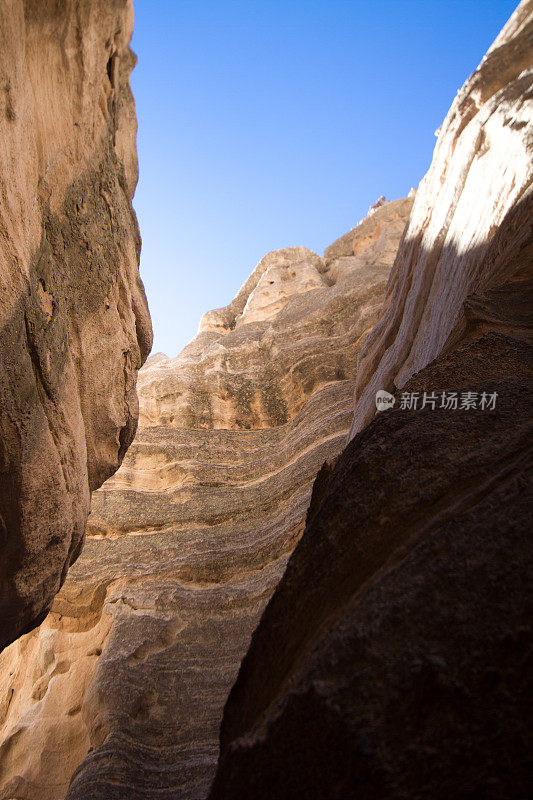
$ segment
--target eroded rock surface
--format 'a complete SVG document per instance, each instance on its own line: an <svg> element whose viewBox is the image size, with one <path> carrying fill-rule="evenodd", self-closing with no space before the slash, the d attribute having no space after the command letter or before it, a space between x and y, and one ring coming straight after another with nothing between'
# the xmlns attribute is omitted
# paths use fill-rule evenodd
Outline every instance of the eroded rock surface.
<svg viewBox="0 0 533 800"><path fill-rule="evenodd" d="M531 607L528 590L533 562L531 543L532 403L533 192L531 187L532 3L523 2L456 100L442 128L430 171L422 183L389 282L381 321L363 345L357 376L357 403L351 442L336 462L324 465L315 483L306 528L256 631L225 709L221 733L221 756L211 800L312 797L330 800L389 798L487 798L495 800L527 796L530 782L527 711L530 700ZM377 389L396 392L396 406L373 419ZM442 391L460 398L457 411L442 404ZM419 397L417 408L399 405L403 393ZM476 407L460 407L463 396L474 398ZM489 396L496 396L495 408L485 406ZM423 405L424 392L437 401Z"/></svg>
<svg viewBox="0 0 533 800"><path fill-rule="evenodd" d="M512 260L495 250L494 236L509 213L515 213L531 190L533 121L533 6L530 0L523 0L474 73L459 92L440 130L431 167L418 189L404 240L398 253L386 294L382 318L365 343L360 355L356 387L356 408L351 436L363 428L375 413L374 396L378 389L393 391L438 356L449 338L460 332L465 323L464 303L468 295L486 290L505 281ZM514 247L523 246L528 236L528 226L504 226L508 235L523 238L512 243Z"/></svg>
<svg viewBox="0 0 533 800"><path fill-rule="evenodd" d="M528 705L531 689L527 660L531 641L532 611L527 588L533 564L531 541L531 403L532 377L531 346L500 334L487 334L429 365L406 384L405 391L457 390L498 395L496 410L393 410L382 413L350 443L333 468L324 468L318 477L304 534L259 625L226 708L222 730L222 757L210 799L319 797L325 800L392 798L506 798L527 796L529 782Z"/></svg>
<svg viewBox="0 0 533 800"><path fill-rule="evenodd" d="M362 339L373 326L376 306L381 304L386 273L394 259L413 200L407 198L387 203L376 213L361 222L359 226L325 251L324 259L303 247L274 251L262 259L229 306L209 312L202 318L198 335L175 360L159 355L151 358L139 376L140 424L195 428L268 428L282 424L301 411L307 399L316 388L333 381L353 379L355 372L355 363ZM351 302L353 306L353 316L347 311Z"/></svg>
<svg viewBox="0 0 533 800"><path fill-rule="evenodd" d="M128 47L132 26L132 6L130 0L70 0L61 4L39 0L4 0L0 6L0 545L0 648L43 619L69 568L82 546L91 493L116 470L134 434L137 418L136 375L151 346L151 328L143 289L138 272L140 240L131 202L137 178L134 107L128 81L135 59Z"/></svg>
<svg viewBox="0 0 533 800"><path fill-rule="evenodd" d="M11 646L0 658L2 799L57 800L64 797L75 767L68 798L205 798L215 769L222 708L261 613L284 570L289 555L302 532L313 480L322 463L342 451L352 416L355 367L361 340L376 322L390 268L410 210L410 199L387 203L372 216L372 227L362 222L363 242L357 231L349 233L350 244L327 260L301 247L276 252L262 260L229 308L204 315L199 334L175 360L153 355L139 374L140 427L120 469L94 496L87 544L42 627Z"/></svg>

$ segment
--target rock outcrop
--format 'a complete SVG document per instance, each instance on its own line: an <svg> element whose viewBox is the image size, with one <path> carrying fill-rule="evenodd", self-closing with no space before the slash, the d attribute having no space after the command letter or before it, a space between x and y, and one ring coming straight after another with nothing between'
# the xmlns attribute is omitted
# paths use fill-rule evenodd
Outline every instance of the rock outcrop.
<svg viewBox="0 0 533 800"><path fill-rule="evenodd" d="M229 306L206 313L201 321L198 335L177 359L169 360L160 354L151 358L139 376L140 426L160 425L182 428L268 428L283 424L301 411L312 392L324 384L353 378L361 339L372 328L376 306L381 304L388 269L393 262L413 200L408 198L388 203L328 248L322 258L303 247L275 251L262 259ZM352 303L353 316L348 310Z"/></svg>
<svg viewBox="0 0 533 800"><path fill-rule="evenodd" d="M441 130L431 169L422 183L389 281L381 320L363 346L359 361L352 441L335 463L325 464L316 481L304 533L261 620L225 709L221 732L221 756L211 800L312 797L330 800L389 798L489 798L495 800L528 796L530 780L527 710L531 695L529 673L532 609L527 597L533 559L529 532L531 525L533 194L532 187L533 3L523 1L477 70L461 90ZM397 405L373 419L378 389L394 392Z"/></svg>
<svg viewBox="0 0 533 800"><path fill-rule="evenodd" d="M132 28L132 0L69 0L60 4L46 0L4 0L0 6L0 471L0 648L44 619L54 597L83 544L91 493L116 470L134 434L137 420L136 375L151 346L151 328L143 289L138 272L140 240L131 202L137 178L134 107L128 81L135 60L128 46Z"/></svg>
<svg viewBox="0 0 533 800"><path fill-rule="evenodd" d="M531 691L527 664L533 611L527 589L533 561L531 542L531 391L533 387L530 346L499 334L488 334L435 361L406 384L405 391L444 390L497 393L496 410L398 409L382 413L355 437L334 466L324 468L316 481L307 527L255 635L225 710L222 732L222 757L210 798L279 799L310 796L328 800L388 798L486 798L502 800L527 796L530 777L527 709Z"/></svg>
<svg viewBox="0 0 533 800"><path fill-rule="evenodd" d="M465 301L470 294L483 292L504 282L517 267L505 249L523 247L529 232L527 224L503 224L508 214L526 214L532 178L532 122L533 21L531 0L523 0L476 70L459 92L440 130L431 167L418 188L408 226L388 285L382 318L365 343L360 355L356 386L356 409L350 436L363 429L375 413L374 394L380 389L394 391L439 355L449 340L457 341L466 323ZM509 240L504 242L496 233L502 227Z"/></svg>
<svg viewBox="0 0 533 800"><path fill-rule="evenodd" d="M525 601L531 567L531 307L533 193L531 159L533 1L523 1L455 102L441 129L432 165L417 194L407 228L411 199L375 205L359 225L328 248L322 258L303 247L277 251L262 260L229 306L204 315L198 335L176 360L154 355L139 375L141 426L121 468L94 494L88 541L41 627L24 635L0 654L0 798L7 800L142 800L158 798L373 800L377 798L522 798L529 793L527 732L528 654L533 616ZM373 419L377 389L391 391L396 405ZM51 312L46 281L39 291L44 315ZM218 728L230 686L222 721L218 767ZM110 58L111 84L117 67Z"/></svg>
<svg viewBox="0 0 533 800"><path fill-rule="evenodd" d="M229 307L204 315L197 338L175 359L153 355L139 373L140 427L119 471L94 494L87 543L43 625L0 654L0 797L27 800L58 800L66 795L71 798L205 798L215 770L222 708L252 634L302 532L314 478L322 463L342 452L352 417L356 359L362 341L377 320L387 279L413 202L409 199L385 204L320 257L302 247L269 253L259 264Z"/></svg>

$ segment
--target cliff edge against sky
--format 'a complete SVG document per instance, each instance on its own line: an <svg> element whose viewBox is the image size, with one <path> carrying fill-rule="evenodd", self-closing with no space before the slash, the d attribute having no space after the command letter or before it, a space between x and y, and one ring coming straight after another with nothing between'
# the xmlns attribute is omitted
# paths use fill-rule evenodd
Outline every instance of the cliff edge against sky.
<svg viewBox="0 0 533 800"><path fill-rule="evenodd" d="M262 611L282 575L289 556L303 529L313 481L322 463L342 452L353 413L353 395L357 354L363 340L377 320L384 289L413 200L406 199L385 204L320 256L301 246L274 252L263 258L229 307L204 314L198 334L176 359L153 355L139 373L140 427L121 468L94 496L87 543L44 623L0 654L0 696L10 699L0 714L0 762L4 766L0 794L33 800L61 800L74 773L68 798L157 797L163 792L186 798L205 798L216 767L219 728L223 705Z"/></svg>
<svg viewBox="0 0 533 800"><path fill-rule="evenodd" d="M136 428L136 374L150 347L150 326L137 269L139 241L131 200L136 179L133 102L129 91L131 4L125 0L57 3L10 0L2 6L6 82L0 220L1 314L0 521L6 557L0 564L2 643L20 637L0 653L0 799L5 800L137 800L179 796L182 800L440 798L507 800L528 794L527 709L532 612L526 591L531 568L531 326L533 243L533 0L523 1L455 100L440 130L432 164L414 197L376 205L362 222L319 255L301 246L265 255L229 306L204 314L198 334L175 360L155 354L139 372L140 429L116 474ZM86 546L53 600L83 541L90 491L94 495ZM376 390L390 391L394 406L376 415Z"/></svg>
<svg viewBox="0 0 533 800"><path fill-rule="evenodd" d="M305 531L260 622L227 703L221 729L221 759L210 799L320 796L324 800L432 797L493 798L526 797L530 780L526 708L531 691L526 662L530 650L532 611L527 588L531 567L531 453L533 201L532 173L533 3L522 2L478 68L459 93L441 129L432 165L420 186L387 287L381 319L361 348L356 379L356 407L349 445L336 462L324 466L315 483ZM376 390L395 393L395 406L374 418Z"/></svg>
<svg viewBox="0 0 533 800"><path fill-rule="evenodd" d="M137 418L136 375L151 346L151 325L138 269L140 238L131 203L137 179L135 110L128 80L135 59L128 47L133 18L131 1L125 0L99 1L5 0L0 5L0 235L0 603L0 648L40 622L46 615L68 569L82 549L91 493L116 470L135 432Z"/></svg>

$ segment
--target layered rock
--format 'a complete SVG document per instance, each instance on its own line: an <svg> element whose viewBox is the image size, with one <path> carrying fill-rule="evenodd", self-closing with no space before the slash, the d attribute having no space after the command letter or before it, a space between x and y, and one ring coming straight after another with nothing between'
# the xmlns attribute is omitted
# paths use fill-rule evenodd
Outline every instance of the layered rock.
<svg viewBox="0 0 533 800"><path fill-rule="evenodd" d="M360 355L356 387L356 408L351 436L363 428L375 413L374 397L377 390L401 388L409 378L437 357L450 337L456 341L465 325L465 302L468 295L485 291L504 282L515 268L515 259L509 258L504 248L519 249L525 245L529 232L527 224L507 224L502 227L511 240L504 242L494 236L509 214L528 213L520 210L531 190L532 129L533 103L531 96L533 37L532 5L530 0L523 0L476 70L459 92L440 130L431 167L419 186L409 222L386 293L382 318L365 343Z"/></svg>
<svg viewBox="0 0 533 800"><path fill-rule="evenodd" d="M155 356L140 375L141 427L120 471L95 496L89 543L39 630L26 635L0 655L1 795L6 798L89 798L206 797L217 757L217 730L224 700L256 628L224 713L219 766L210 798L264 798L486 797L494 800L528 795L526 659L532 616L524 601L531 562L530 529L531 263L531 2L523 2L476 72L461 91L441 131L432 167L420 191L381 306L381 297L410 203L377 204L365 221L319 256L301 247L268 254L229 306L204 316L198 336L176 360ZM400 408L401 393L436 393L435 407ZM395 392L396 407L372 420L376 388ZM476 408L446 408L440 393L476 398ZM351 396L357 381L357 410L350 444L339 457L352 415ZM382 319L366 342L356 374L356 354L380 314ZM312 478L325 460L312 493Z"/></svg>
<svg viewBox="0 0 533 800"><path fill-rule="evenodd" d="M381 414L350 443L333 468L325 468L318 477L305 532L259 625L225 710L222 732L222 757L210 798L288 798L308 796L332 800L428 797L506 798L527 796L529 783L528 704L531 690L527 662L533 609L528 601L528 580L533 562L531 543L531 391L533 387L530 346L505 336L488 334L431 364L406 384L406 391L456 390L498 395L496 410L393 410Z"/></svg>
<svg viewBox="0 0 533 800"><path fill-rule="evenodd" d="M341 452L352 417L355 368L359 344L375 322L392 262L411 206L411 199L387 203L336 245L334 253L323 259L303 247L277 251L262 260L229 307L204 315L197 338L173 361L159 354L149 359L139 376L141 426L120 470L94 496L87 544L42 627L8 648L0 657L1 694L0 798L63 799L76 766L68 798L206 797L216 764L219 728L223 705L251 636L302 531L313 480L321 464Z"/></svg>
<svg viewBox="0 0 533 800"><path fill-rule="evenodd" d="M531 184L531 116L533 3L523 2L458 96L440 132L433 163L418 192L388 286L381 321L364 344L359 361L353 439L336 462L324 466L317 479L303 535L259 624L225 709L221 733L221 757L210 799L319 797L323 800L446 797L506 799L526 796L529 790L528 703L531 693L527 661L530 648L532 610L526 593L533 560L531 544L531 454L533 199ZM396 406L372 420L378 388L396 393ZM441 398L458 397L457 410Z"/></svg>
<svg viewBox="0 0 533 800"><path fill-rule="evenodd" d="M59 4L40 0L7 0L0 5L0 53L0 319L0 648L44 619L70 565L81 550L91 493L117 469L134 434L137 418L136 375L151 346L151 331L145 296L138 272L140 240L131 202L137 178L134 107L128 81L134 58L128 46L132 27L131 0L74 0Z"/></svg>
<svg viewBox="0 0 533 800"><path fill-rule="evenodd" d="M209 312L202 317L198 337L173 361L159 355L151 359L139 376L140 424L180 427L233 428L259 428L281 425L299 412L312 392L325 383L353 378L361 338L372 328L376 306L382 303L383 285L394 259L412 203L412 198L387 203L327 249L323 258L302 247L275 251L262 259L229 306ZM350 303L354 306L352 315L347 311Z"/></svg>

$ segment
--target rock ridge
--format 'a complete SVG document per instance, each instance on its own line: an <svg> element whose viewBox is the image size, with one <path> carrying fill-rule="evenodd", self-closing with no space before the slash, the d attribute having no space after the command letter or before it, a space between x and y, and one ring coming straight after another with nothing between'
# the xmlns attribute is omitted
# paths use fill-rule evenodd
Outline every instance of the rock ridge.
<svg viewBox="0 0 533 800"><path fill-rule="evenodd" d="M533 200L531 177L532 2L522 2L477 70L460 91L440 131L432 166L419 187L386 291L381 318L361 348L356 377L356 407L348 446L338 458L323 466L315 482L305 529L255 632L226 705L221 728L221 755L209 799L316 796L329 800L412 797L504 799L528 794L527 711L531 688L526 665L531 642L531 610L526 588L533 555L526 532L531 526L531 452ZM382 388L394 394L395 406L375 416L375 393ZM442 394L458 398L457 408L441 401ZM480 399L494 398L490 410Z"/></svg>
<svg viewBox="0 0 533 800"><path fill-rule="evenodd" d="M491 243L499 229L522 236L523 246L527 246L528 226L514 228L503 222L531 194L531 163L533 103L532 97L533 71L531 56L533 45L533 20L530 0L523 0L489 50L478 68L462 87L440 129L431 167L418 188L408 226L396 258L384 301L382 319L365 342L360 354L356 386L356 410L350 436L362 429L374 415L374 399L377 389L394 390L438 356L449 339L465 325L463 306L468 295L505 281L505 264L514 264L514 260L490 251Z"/></svg>

